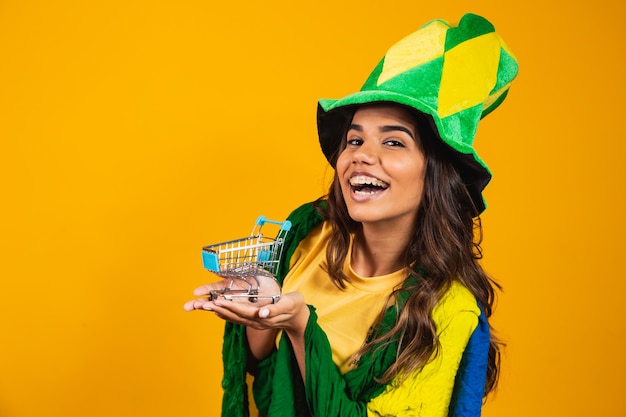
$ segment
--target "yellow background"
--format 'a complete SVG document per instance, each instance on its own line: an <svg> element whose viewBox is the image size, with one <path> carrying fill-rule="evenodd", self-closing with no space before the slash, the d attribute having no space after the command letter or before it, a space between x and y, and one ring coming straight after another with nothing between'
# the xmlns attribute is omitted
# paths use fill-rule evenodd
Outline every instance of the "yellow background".
<svg viewBox="0 0 626 417"><path fill-rule="evenodd" d="M281 220L293 208L322 194L329 174L316 141L315 110L318 97L338 98L357 89L390 45L434 17L456 22L469 6L454 2L321 0L302 4L293 1L237 2L135 0L59 1L0 0L0 417L69 416L217 416L220 402L221 321L207 313L184 313L182 306L195 287L214 278L200 266L200 246L248 234L258 214ZM476 146L496 175L485 193L490 206L485 215L484 267L504 285L495 322L507 344L500 389L484 408L484 416L626 416L625 384L626 362L623 255L625 227L624 179L625 13L621 1L568 2L471 1L471 10L492 20L518 58L522 69L506 102L480 126Z"/></svg>

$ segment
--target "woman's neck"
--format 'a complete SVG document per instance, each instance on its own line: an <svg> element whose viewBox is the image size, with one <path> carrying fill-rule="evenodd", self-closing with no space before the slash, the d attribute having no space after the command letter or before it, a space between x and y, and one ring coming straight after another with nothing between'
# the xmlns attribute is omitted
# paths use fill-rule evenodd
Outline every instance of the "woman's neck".
<svg viewBox="0 0 626 417"><path fill-rule="evenodd" d="M351 260L352 269L358 274L365 277L371 277L385 275L399 270L407 266L406 261L406 250L410 237L411 228L396 229L374 228L363 225L362 229L358 232L355 235L352 247Z"/></svg>

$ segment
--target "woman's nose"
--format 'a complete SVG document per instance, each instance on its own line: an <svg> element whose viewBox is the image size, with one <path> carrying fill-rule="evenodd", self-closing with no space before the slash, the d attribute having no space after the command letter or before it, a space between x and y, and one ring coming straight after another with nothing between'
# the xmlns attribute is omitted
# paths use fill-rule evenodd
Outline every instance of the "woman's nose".
<svg viewBox="0 0 626 417"><path fill-rule="evenodd" d="M372 164L376 161L377 157L376 151L371 143L366 142L359 146L357 150L353 153L353 163L360 164L358 163L368 164Z"/></svg>

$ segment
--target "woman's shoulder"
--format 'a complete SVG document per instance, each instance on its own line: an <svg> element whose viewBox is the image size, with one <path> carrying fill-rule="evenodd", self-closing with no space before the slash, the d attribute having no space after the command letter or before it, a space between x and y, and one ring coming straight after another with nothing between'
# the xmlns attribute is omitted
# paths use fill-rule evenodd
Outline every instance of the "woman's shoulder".
<svg viewBox="0 0 626 417"><path fill-rule="evenodd" d="M448 289L443 295L441 299L433 311L433 317L436 322L442 322L461 313L468 313L477 317L480 316L481 312L475 297L461 282L454 280Z"/></svg>

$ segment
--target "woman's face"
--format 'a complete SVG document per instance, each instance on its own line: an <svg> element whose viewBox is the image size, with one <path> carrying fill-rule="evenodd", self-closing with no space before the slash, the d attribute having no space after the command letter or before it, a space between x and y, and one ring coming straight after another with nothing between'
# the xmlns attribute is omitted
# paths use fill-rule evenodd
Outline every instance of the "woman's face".
<svg viewBox="0 0 626 417"><path fill-rule="evenodd" d="M426 160L419 144L420 140L415 122L408 111L402 107L395 105L383 104L358 108L347 131L345 148L338 157L336 171L347 208L352 219L363 224L377 224L392 227L404 227L406 231L412 228L423 193Z"/></svg>

